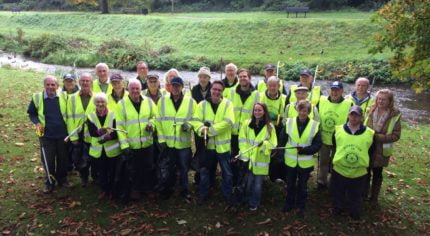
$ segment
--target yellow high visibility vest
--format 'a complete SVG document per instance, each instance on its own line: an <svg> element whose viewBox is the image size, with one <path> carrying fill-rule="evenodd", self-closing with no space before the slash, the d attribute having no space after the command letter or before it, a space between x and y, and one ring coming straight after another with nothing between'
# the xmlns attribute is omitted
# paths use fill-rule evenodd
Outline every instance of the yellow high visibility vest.
<svg viewBox="0 0 430 236"><path fill-rule="evenodd" d="M322 96L320 100L319 107L321 130L322 142L326 145L332 145L332 137L334 132L335 126L344 124L347 120L348 114L349 109L352 105L351 101L345 99L340 103L333 103L329 101L327 96Z"/></svg>
<svg viewBox="0 0 430 236"><path fill-rule="evenodd" d="M80 93L76 93L69 97L67 104L67 128L70 136L70 133L77 129L82 130L83 128L84 134L84 142L89 143L91 142L91 138L85 121L88 114L92 113L96 110L95 105L93 101L93 97L92 95L86 109L83 108L82 102L81 98ZM78 137L79 132L75 132L70 138L71 141L76 141L80 138Z"/></svg>
<svg viewBox="0 0 430 236"><path fill-rule="evenodd" d="M284 158L285 164L290 167L294 168L298 165L302 168L309 168L314 166L315 161L312 155L306 155L298 154L296 147L306 147L311 146L313 140L319 129L319 122L310 119L308 123L301 136L299 136L297 121L296 117L292 118L288 118L286 122L286 132L288 136L288 141L286 147Z"/></svg>
<svg viewBox="0 0 430 236"><path fill-rule="evenodd" d="M91 137L91 145L89 151L89 155L95 158L100 158L103 149L104 149L107 157L111 158L113 157L117 157L121 152L120 145L118 139L112 140L110 140L102 144L98 144L99 138L97 137ZM97 129L104 128L113 128L114 112L110 111L109 111L107 115L103 125L102 126L96 114L96 112L94 112L88 115L88 119L95 125Z"/></svg>
<svg viewBox="0 0 430 236"><path fill-rule="evenodd" d="M232 102L234 106L235 122L233 128L232 134L234 135L238 135L240 127L246 120L251 118L252 114L252 110L255 103L259 102L259 92L255 90L251 92L251 95L247 98L245 102L243 103L240 96L236 91L237 90L233 89L229 91L231 92L227 98Z"/></svg>
<svg viewBox="0 0 430 236"><path fill-rule="evenodd" d="M308 94L307 100L313 105L317 105L320 100L321 94L321 87L319 86L314 86ZM299 86L297 85L291 85L290 88L290 94L289 103L296 102L297 102L297 98L295 95L295 89Z"/></svg>
<svg viewBox="0 0 430 236"><path fill-rule="evenodd" d="M375 102L373 97L371 95L367 100L360 105L361 108L363 112L363 117L366 119L368 115L368 113L371 107L374 103ZM350 100L353 105L359 105L355 103L355 101L351 95L348 95L344 98Z"/></svg>
<svg viewBox="0 0 430 236"><path fill-rule="evenodd" d="M384 156L388 157L393 155L394 150L394 146L395 142L391 143L384 143L383 146L383 156ZM401 114L398 114L390 119L387 130L386 134L388 135L392 134L395 124L400 120Z"/></svg>
<svg viewBox="0 0 430 236"><path fill-rule="evenodd" d="M189 96L183 96L183 99L177 111L176 110L169 94L160 98L159 102L157 107L159 116L156 123L158 139L160 143L164 143L170 148L182 149L191 147L191 139L192 123L191 123L194 119L193 115L195 111L197 106L195 101ZM184 123L188 124L190 128L188 131L183 131L181 127Z"/></svg>
<svg viewBox="0 0 430 236"><path fill-rule="evenodd" d="M98 79L94 80L93 81L92 90L94 94L101 92L103 92L101 88L100 83ZM108 81L108 86L106 91L105 94L111 94L113 89L113 88L109 80Z"/></svg>
<svg viewBox="0 0 430 236"><path fill-rule="evenodd" d="M267 96L266 92L262 92L259 96L260 96L260 102L261 102L267 105L268 110L270 119L273 125L279 125L282 121L282 115L285 108L286 100L286 95L282 94L281 93L277 100L271 99Z"/></svg>
<svg viewBox="0 0 430 236"><path fill-rule="evenodd" d="M249 168L253 174L258 175L268 175L269 169L271 150L277 146L277 140L276 131L273 125L270 122L271 129L270 134L266 124L262 129L256 136L254 129L250 128L249 126L251 119L244 121L241 127L239 134L239 139L240 159L243 161L249 161ZM243 152L251 147L260 143L263 142L263 145L259 147L256 147L245 153Z"/></svg>
<svg viewBox="0 0 430 236"><path fill-rule="evenodd" d="M107 106L109 111L115 111L118 103L120 100L117 102L115 100L113 96L113 90L112 93L111 93L107 95L108 101L108 102ZM127 97L129 93L124 89L123 97L121 98Z"/></svg>
<svg viewBox="0 0 430 236"><path fill-rule="evenodd" d="M231 134L235 119L234 114L234 110L233 105L227 98L223 98L218 106L217 110L214 114L211 104L206 100L201 101L198 105L194 116L198 122L193 123L193 126L199 136L200 136L205 122L209 122L211 125L208 131L207 149L214 150L218 153L223 153L230 152L231 148Z"/></svg>
<svg viewBox="0 0 430 236"><path fill-rule="evenodd" d="M117 132L121 148L122 150L127 148L136 149L147 148L153 144L153 138L152 133L148 132L145 130L148 124L151 124L155 129L155 123L154 121L158 115L156 107L152 100L144 96L141 96L141 102L139 112L137 112L129 96L127 96L118 102L115 114L117 128L127 131L127 133L121 132Z"/></svg>
<svg viewBox="0 0 430 236"><path fill-rule="evenodd" d="M369 158L368 151L371 146L373 142L374 131L367 127L363 134L357 135L353 135L348 133L344 130L343 125L338 125L340 126L336 126L335 132L336 148L336 152L333 159L333 169L340 174L345 177L351 178L355 178L360 177L367 174L367 169L369 165Z"/></svg>
<svg viewBox="0 0 430 236"><path fill-rule="evenodd" d="M44 111L43 92L38 92L40 93L34 93L32 97L33 102L37 110L38 114L38 119L44 128L46 124L45 120ZM67 125L67 112L66 114L67 109L66 100L62 99L59 95L59 99L60 111L62 115L64 121Z"/></svg>
<svg viewBox="0 0 430 236"><path fill-rule="evenodd" d="M297 117L299 115L297 110L296 109L296 102L294 102L289 104L288 104L285 109L285 111L283 117L283 118L285 122L287 118ZM316 106L311 104L311 110L308 116L311 120L319 121L319 114L318 110Z"/></svg>

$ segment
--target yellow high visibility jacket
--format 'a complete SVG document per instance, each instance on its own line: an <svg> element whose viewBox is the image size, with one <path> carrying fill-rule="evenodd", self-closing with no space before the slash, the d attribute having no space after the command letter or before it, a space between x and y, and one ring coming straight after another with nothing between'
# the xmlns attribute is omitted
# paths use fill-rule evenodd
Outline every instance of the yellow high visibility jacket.
<svg viewBox="0 0 430 236"><path fill-rule="evenodd" d="M197 107L196 102L189 96L183 96L183 99L177 111L176 111L170 94L160 98L157 106L159 115L156 121L156 125L157 129L158 139L160 143L164 143L170 148L182 149L191 147L191 139L192 123L195 119L193 115ZM184 123L188 124L190 130L184 131L182 130L182 126Z"/></svg>
<svg viewBox="0 0 430 236"><path fill-rule="evenodd" d="M373 97L371 96L369 97L368 97L366 101L363 102L360 106L363 111L363 117L366 119L368 115L370 108L374 103L375 102ZM353 105L358 105L353 98L352 95L349 95L345 96L345 99L350 100Z"/></svg>
<svg viewBox="0 0 430 236"><path fill-rule="evenodd" d="M233 125L235 121L233 104L227 99L223 98L218 106L217 110L218 111L214 112L210 103L206 100L201 101L198 105L194 116L198 122L193 123L193 126L199 136L203 136L201 133L205 122L209 122L211 125L208 131L207 149L214 150L218 153L223 153L230 152L231 148L231 134Z"/></svg>
<svg viewBox="0 0 430 236"><path fill-rule="evenodd" d="M44 111L43 92L38 92L40 93L34 93L32 97L33 102L38 112L38 119L44 128L46 123L45 120ZM67 125L67 112L66 114L67 109L66 100L65 100L59 96L59 99L60 111L62 115L64 121Z"/></svg>
<svg viewBox="0 0 430 236"><path fill-rule="evenodd" d="M84 130L84 142L89 143L91 142L91 138L85 121L88 115L96 110L93 100L93 96L92 95L86 109L83 108L81 97L79 91L70 97L67 103L67 127L69 135L74 131L79 128L79 130ZM71 141L77 141L79 138L79 132L74 133L70 138Z"/></svg>
<svg viewBox="0 0 430 236"><path fill-rule="evenodd" d="M247 98L245 102L243 103L240 96L236 91L236 89L232 90L231 89L230 92L229 96L226 98L228 99L232 102L234 106L235 122L233 128L232 134L234 135L238 135L240 127L246 120L251 118L252 114L252 110L255 103L259 102L259 95L258 91L255 90L251 92L251 95Z"/></svg>
<svg viewBox="0 0 430 236"><path fill-rule="evenodd" d="M267 90L267 82L263 79L258 82L257 87L258 92L263 93ZM279 91L282 95L283 89L283 81L281 80L279 80Z"/></svg>
<svg viewBox="0 0 430 236"><path fill-rule="evenodd" d="M296 102L294 102L289 104L285 107L285 111L283 117L284 123L285 123L287 118L297 117L298 116L298 112L296 109ZM316 106L312 104L311 105L311 110L308 116L311 120L319 121L320 119L318 110Z"/></svg>
<svg viewBox="0 0 430 236"><path fill-rule="evenodd" d="M259 133L256 135L254 129L250 128L249 126L251 119L244 121L241 127L239 134L239 144L240 154L239 158L243 161L249 161L249 168L253 174L258 175L268 175L269 169L271 150L277 146L277 140L276 131L273 125L270 122L270 132L268 129L266 124ZM263 142L263 143L260 147L256 147L249 150L252 146L260 144L258 143Z"/></svg>
<svg viewBox="0 0 430 236"><path fill-rule="evenodd" d="M285 108L286 100L286 95L280 93L280 96L276 99L272 99L268 97L266 92L262 92L259 96L260 98L260 102L266 104L268 109L269 115L271 122L273 125L277 125L281 124L282 120L282 115Z"/></svg>
<svg viewBox="0 0 430 236"><path fill-rule="evenodd" d="M146 148L153 144L153 138L152 133L145 130L148 124L151 124L154 129L155 127L155 119L158 117L156 105L154 104L152 100L144 96L141 96L141 102L139 112L137 112L129 96L125 96L123 99L118 102L115 113L116 123L117 128L127 131L127 133L121 132L117 132L120 145L121 149L123 150L127 148L133 149L137 149Z"/></svg>
<svg viewBox="0 0 430 236"><path fill-rule="evenodd" d="M109 111L115 111L118 103L120 100L117 102L116 102L114 97L113 96L113 90L112 93L107 94L108 102L107 106ZM122 99L125 97L127 97L129 93L124 89L124 91Z"/></svg>
<svg viewBox="0 0 430 236"><path fill-rule="evenodd" d="M371 146L373 142L374 131L367 127L364 133L357 135L353 135L348 133L344 130L343 125L340 125L335 127L336 152L333 159L333 169L340 174L345 177L350 178L357 178L367 174L367 169L369 165L369 158L368 151Z"/></svg>
<svg viewBox="0 0 430 236"><path fill-rule="evenodd" d="M296 147L306 147L311 146L313 140L319 129L319 122L310 119L308 123L301 136L299 134L297 122L297 117L288 118L286 122L286 132L288 136L288 141L286 147L284 158L285 164L290 167L294 168L298 165L302 168L309 168L314 166L315 161L312 155L306 155L298 154Z"/></svg>
<svg viewBox="0 0 430 236"><path fill-rule="evenodd" d="M340 103L333 103L329 101L327 96L322 96L319 105L319 110L321 122L320 121L321 127L321 132L322 140L323 144L328 145L332 145L332 137L334 132L335 126L344 124L347 120L348 114L349 109L352 105L351 101L345 99Z"/></svg>
<svg viewBox="0 0 430 236"><path fill-rule="evenodd" d="M101 92L103 92L101 88L100 83L98 79L94 80L93 81L92 90L94 94ZM107 94L111 94L113 89L112 85L111 85L110 81L108 81L108 85L107 89L105 93Z"/></svg>
<svg viewBox="0 0 430 236"><path fill-rule="evenodd" d="M113 157L117 157L121 152L120 145L118 139L112 140L110 140L102 144L98 144L99 138L97 137L91 137L91 143L89 151L89 155L93 157L94 158L100 158L102 153L103 148L104 149L107 157L111 158ZM110 111L109 111L107 115L103 125L100 122L96 114L96 112L92 112L92 113L88 115L88 120L92 122L96 127L97 129L104 128L112 128L113 126L114 116L114 112Z"/></svg>
<svg viewBox="0 0 430 236"><path fill-rule="evenodd" d="M319 86L314 86L308 94L307 100L313 105L317 105L320 100L321 94L321 87ZM291 85L290 88L290 94L289 103L296 102L297 102L297 98L295 95L295 89L299 86L297 85Z"/></svg>

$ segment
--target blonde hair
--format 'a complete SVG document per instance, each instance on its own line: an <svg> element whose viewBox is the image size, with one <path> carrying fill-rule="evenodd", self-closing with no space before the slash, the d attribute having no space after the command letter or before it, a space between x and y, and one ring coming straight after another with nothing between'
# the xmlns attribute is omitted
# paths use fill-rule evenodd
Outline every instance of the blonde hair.
<svg viewBox="0 0 430 236"><path fill-rule="evenodd" d="M394 96L393 92L389 89L381 89L376 93L374 106L375 106L376 109L378 97L381 95L387 95L389 101L389 105L388 106L390 110L393 110L394 108Z"/></svg>
<svg viewBox="0 0 430 236"><path fill-rule="evenodd" d="M179 71L177 69L173 68L170 69L163 75L163 79L167 85L168 83L169 85L169 81L167 81L169 73L171 72L175 72L177 75L177 77L181 77Z"/></svg>

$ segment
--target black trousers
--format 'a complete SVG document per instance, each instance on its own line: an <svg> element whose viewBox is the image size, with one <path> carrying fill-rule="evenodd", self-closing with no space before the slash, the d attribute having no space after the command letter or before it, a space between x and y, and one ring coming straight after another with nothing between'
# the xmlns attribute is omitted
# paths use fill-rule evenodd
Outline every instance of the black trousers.
<svg viewBox="0 0 430 236"><path fill-rule="evenodd" d="M314 167L304 169L297 166L294 168L286 166L286 171L287 193L286 198L285 207L290 209L297 208L301 210L305 209L308 193L308 188L307 183L311 173Z"/></svg>
<svg viewBox="0 0 430 236"><path fill-rule="evenodd" d="M154 164L153 149L152 145L146 148L136 149L132 149L133 155L130 161L131 190L131 191L142 192L140 193L151 191L153 183Z"/></svg>
<svg viewBox="0 0 430 236"><path fill-rule="evenodd" d="M341 175L334 170L333 169L331 179L331 184L330 184L332 196L332 201L335 211L339 211L338 212L346 210L346 207L349 206L350 215L353 217L360 217L361 213L362 203L362 196L363 190L367 176L366 175L356 178L348 178Z"/></svg>
<svg viewBox="0 0 430 236"><path fill-rule="evenodd" d="M238 135L232 135L231 138L231 161L239 152L239 146L238 139ZM232 165L233 179L233 187L237 186L238 185L240 180L241 170L240 165L234 164Z"/></svg>
<svg viewBox="0 0 430 236"><path fill-rule="evenodd" d="M95 166L96 164L98 174L99 182L100 187L102 192L109 194L113 193L111 194L117 195L118 190L114 190L114 182L116 169L117 157L107 157L104 150L103 149L102 154L99 158L94 158Z"/></svg>
<svg viewBox="0 0 430 236"><path fill-rule="evenodd" d="M49 170L49 174L57 180L59 184L64 183L67 179L68 158L67 153L66 146L63 139L54 139L42 137L40 138L41 150L41 160L46 172ZM45 184L48 185L50 184L47 175L45 179Z"/></svg>

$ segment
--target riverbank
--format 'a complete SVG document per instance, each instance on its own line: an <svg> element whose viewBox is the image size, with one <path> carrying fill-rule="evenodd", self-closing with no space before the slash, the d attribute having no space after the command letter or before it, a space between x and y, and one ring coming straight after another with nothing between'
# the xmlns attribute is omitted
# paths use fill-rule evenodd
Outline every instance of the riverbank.
<svg viewBox="0 0 430 236"><path fill-rule="evenodd" d="M288 80L296 79L299 72L303 67L313 68L320 63L320 79L341 79L349 82L361 75L375 77L381 82L392 80L392 75L386 60L389 54L369 55L368 51L372 33L379 29L370 21L371 13L359 12L341 12L312 13L308 18L287 18L283 12L206 13L154 14L148 16L134 15L103 15L94 13L68 12L24 12L20 14L0 13L0 49L26 55L50 64L75 65L82 67L92 67L100 61L107 62L111 67L128 70L132 70L137 60L146 60L153 69L167 70L173 67L183 70L197 70L202 66L208 66L217 71L228 62L235 62L238 66L251 69L254 74L262 74L264 64L281 62L281 75Z"/></svg>
<svg viewBox="0 0 430 236"><path fill-rule="evenodd" d="M94 184L82 189L79 185L79 178L75 172L71 176L71 182L76 186L70 189L58 189L50 197L41 193L43 171L40 162L37 139L32 126L25 113L32 93L42 90L42 80L44 73L0 68L0 125L0 134L2 142L0 146L0 230L5 235L33 234L37 235L58 234L95 234L132 235L153 233L158 234L212 234L216 235L237 234L251 235L268 233L272 235L287 234L323 235L344 234L349 235L356 234L411 235L426 234L430 226L430 174L427 170L429 166L430 144L426 137L430 131L430 125L410 125L403 123L402 137L395 147L395 157L384 171L384 179L379 208L365 204L365 212L361 223L350 222L347 218L334 218L329 215L330 199L327 192L317 192L313 176L309 182L309 201L306 218L302 221L294 216L281 213L284 194L282 186L266 181L264 186L263 205L256 213L243 208L237 213L225 213L223 199L218 188L211 197L207 206L198 206L194 203L186 205L179 196L166 201L147 199L142 202L125 206L98 200L98 189ZM191 189L194 198L196 189L193 185Z"/></svg>

